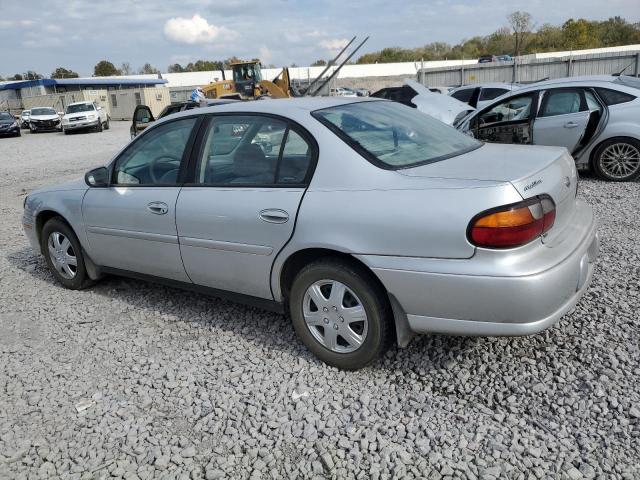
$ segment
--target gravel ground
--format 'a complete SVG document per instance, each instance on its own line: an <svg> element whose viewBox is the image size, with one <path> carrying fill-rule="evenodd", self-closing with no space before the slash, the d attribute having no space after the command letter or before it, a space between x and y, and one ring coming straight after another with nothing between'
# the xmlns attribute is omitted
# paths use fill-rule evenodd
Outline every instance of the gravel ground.
<svg viewBox="0 0 640 480"><path fill-rule="evenodd" d="M601 221L602 250L592 285L578 306L550 331L528 338L474 338L423 336L404 349L393 348L380 362L359 372L342 372L319 363L296 339L287 318L272 313L138 281L110 277L86 292L67 291L54 282L42 257L34 256L21 232L20 218L24 193L44 184L76 178L89 168L106 162L128 139L128 124L114 122L111 131L82 135L40 134L0 140L0 223L6 230L0 238L0 478L311 478L570 478L640 478L640 323L640 183L610 184L587 177L581 181L580 195L593 205Z"/></svg>

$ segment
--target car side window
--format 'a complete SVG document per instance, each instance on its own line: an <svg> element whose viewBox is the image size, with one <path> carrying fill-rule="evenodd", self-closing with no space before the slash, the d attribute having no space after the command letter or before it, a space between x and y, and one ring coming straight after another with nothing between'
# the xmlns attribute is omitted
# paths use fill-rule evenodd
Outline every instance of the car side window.
<svg viewBox="0 0 640 480"><path fill-rule="evenodd" d="M489 126L493 124L502 122L529 121L531 114L531 109L534 97L533 94L529 94L510 98L499 103L483 113L478 117L479 127L481 128Z"/></svg>
<svg viewBox="0 0 640 480"><path fill-rule="evenodd" d="M473 88L466 88L455 92L451 94L452 97L462 102L467 103L469 102L475 89Z"/></svg>
<svg viewBox="0 0 640 480"><path fill-rule="evenodd" d="M586 102L587 108L590 112L595 110L600 111L602 108L601 104L598 101L590 90L586 90L584 91Z"/></svg>
<svg viewBox="0 0 640 480"><path fill-rule="evenodd" d="M606 105L614 105L629 102L635 99L636 97L632 95L627 93L609 89L605 88L597 88L596 90L599 96L602 98Z"/></svg>
<svg viewBox="0 0 640 480"><path fill-rule="evenodd" d="M275 184L300 184L305 180L311 161L311 148L307 141L285 121L266 116L238 115L213 117L207 128L204 138L202 151L196 166L196 183L204 185L229 186L271 186Z"/></svg>
<svg viewBox="0 0 640 480"><path fill-rule="evenodd" d="M482 101L492 100L508 92L509 90L502 88L483 88L481 92L479 100Z"/></svg>
<svg viewBox="0 0 640 480"><path fill-rule="evenodd" d="M540 116L543 117L547 117L577 113L581 111L586 111L586 102L583 106L580 90L561 89L549 91L544 99Z"/></svg>
<svg viewBox="0 0 640 480"><path fill-rule="evenodd" d="M151 129L130 145L116 161L114 170L112 183L116 185L140 186L147 185L168 185L176 183L184 151L188 143L191 132L197 119L193 117L165 123Z"/></svg>

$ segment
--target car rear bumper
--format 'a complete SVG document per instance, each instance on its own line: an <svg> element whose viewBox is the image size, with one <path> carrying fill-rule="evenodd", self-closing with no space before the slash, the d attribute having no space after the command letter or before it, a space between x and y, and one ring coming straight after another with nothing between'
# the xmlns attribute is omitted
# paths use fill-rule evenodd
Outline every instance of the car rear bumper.
<svg viewBox="0 0 640 480"><path fill-rule="evenodd" d="M361 260L368 264L405 312L409 329L416 333L440 333L461 335L512 336L535 334L551 326L575 305L588 287L592 277L594 264L599 250L599 240L591 207L578 200L575 215L563 238L550 247L539 242L507 252L478 252L472 258L465 260L441 260L398 257L360 256ZM428 265L435 268L415 268Z"/></svg>

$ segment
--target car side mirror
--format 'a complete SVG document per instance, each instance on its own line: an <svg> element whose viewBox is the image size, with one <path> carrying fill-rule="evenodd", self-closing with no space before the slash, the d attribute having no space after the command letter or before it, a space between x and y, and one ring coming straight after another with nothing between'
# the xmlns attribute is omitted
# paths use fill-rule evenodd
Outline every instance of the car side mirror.
<svg viewBox="0 0 640 480"><path fill-rule="evenodd" d="M90 171L85 174L85 183L90 187L107 187L109 184L109 170L105 167L99 167Z"/></svg>

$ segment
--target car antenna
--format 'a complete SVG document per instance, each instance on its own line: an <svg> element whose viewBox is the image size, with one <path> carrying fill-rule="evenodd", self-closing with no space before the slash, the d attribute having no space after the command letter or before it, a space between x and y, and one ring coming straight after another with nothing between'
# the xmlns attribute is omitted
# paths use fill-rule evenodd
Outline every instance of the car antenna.
<svg viewBox="0 0 640 480"><path fill-rule="evenodd" d="M621 76L631 65L635 64L636 60L635 60L630 63L624 68L619 72L617 73L613 73L612 76Z"/></svg>

